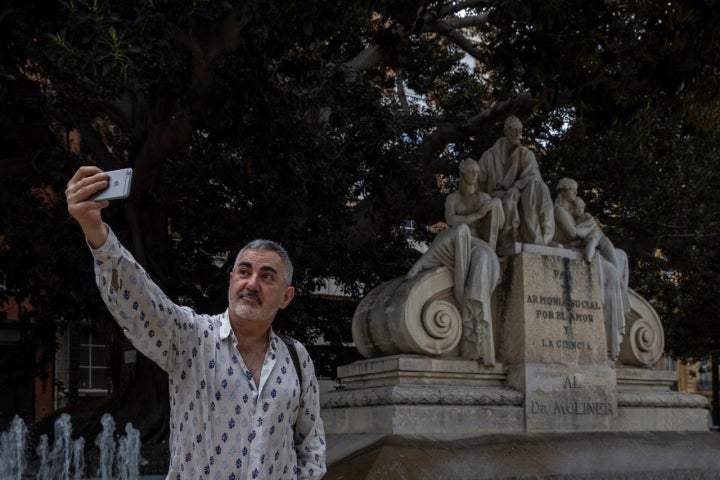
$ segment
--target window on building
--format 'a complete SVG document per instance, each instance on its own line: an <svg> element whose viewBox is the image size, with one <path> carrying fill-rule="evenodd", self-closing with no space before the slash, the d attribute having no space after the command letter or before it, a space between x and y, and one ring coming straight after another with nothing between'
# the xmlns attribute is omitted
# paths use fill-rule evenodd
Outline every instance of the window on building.
<svg viewBox="0 0 720 480"><path fill-rule="evenodd" d="M110 374L107 363L105 342L99 336L91 334L80 335L78 373L78 388L81 393L106 393L110 388L109 382Z"/></svg>
<svg viewBox="0 0 720 480"><path fill-rule="evenodd" d="M698 390L711 390L711 379L709 374L710 370L707 359L699 362L698 373Z"/></svg>

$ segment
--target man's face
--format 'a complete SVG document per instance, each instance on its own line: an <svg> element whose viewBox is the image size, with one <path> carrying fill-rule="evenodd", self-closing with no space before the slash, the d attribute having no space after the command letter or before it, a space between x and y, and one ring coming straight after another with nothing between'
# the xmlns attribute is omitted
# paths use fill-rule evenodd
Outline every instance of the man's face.
<svg viewBox="0 0 720 480"><path fill-rule="evenodd" d="M278 254L268 250L246 250L239 259L235 268L230 277L228 293L230 315L232 319L256 322L271 323L279 309L285 308L290 302L294 295L294 287L285 285L285 269Z"/></svg>

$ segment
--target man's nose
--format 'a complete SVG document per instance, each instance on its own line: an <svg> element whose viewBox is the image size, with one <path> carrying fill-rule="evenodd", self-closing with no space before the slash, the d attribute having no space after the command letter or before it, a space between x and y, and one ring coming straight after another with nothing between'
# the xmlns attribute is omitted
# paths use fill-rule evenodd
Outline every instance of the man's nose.
<svg viewBox="0 0 720 480"><path fill-rule="evenodd" d="M248 277L248 278L246 286L247 289L257 291L259 286L259 275L257 274L253 274Z"/></svg>

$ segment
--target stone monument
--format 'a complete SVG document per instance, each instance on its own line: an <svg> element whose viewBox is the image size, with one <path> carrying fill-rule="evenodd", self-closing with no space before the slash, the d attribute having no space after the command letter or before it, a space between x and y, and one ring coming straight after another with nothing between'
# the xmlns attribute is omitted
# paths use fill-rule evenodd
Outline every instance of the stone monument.
<svg viewBox="0 0 720 480"><path fill-rule="evenodd" d="M461 164L459 189L446 197L446 230L440 234L407 274L376 287L360 303L353 318L353 340L365 359L339 368L340 388L323 396L322 403L326 431L332 435L417 435L448 440L499 434L577 434L585 432L709 431L709 416L705 397L674 391L675 373L656 367L664 348L664 333L656 310L628 286L627 255L612 246L577 196L577 182L562 179L554 205L531 151L520 145L521 123L513 116L506 123L505 136L483 155L479 163L468 159Z"/></svg>

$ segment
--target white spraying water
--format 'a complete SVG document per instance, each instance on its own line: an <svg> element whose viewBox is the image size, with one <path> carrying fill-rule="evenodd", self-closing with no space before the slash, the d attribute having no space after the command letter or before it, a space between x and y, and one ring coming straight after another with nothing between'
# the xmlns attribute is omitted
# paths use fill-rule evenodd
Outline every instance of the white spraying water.
<svg viewBox="0 0 720 480"><path fill-rule="evenodd" d="M138 430L133 428L132 423L127 423L125 428L126 432L125 437L121 437L118 441L117 460L117 480L131 480L139 478L140 458L140 435Z"/></svg>
<svg viewBox="0 0 720 480"><path fill-rule="evenodd" d="M0 478L14 480L20 480L26 467L26 446L28 431L23 421L19 416L15 416L8 431L0 434Z"/></svg>
<svg viewBox="0 0 720 480"><path fill-rule="evenodd" d="M38 457L37 468L34 475L37 480L79 480L85 478L86 468L84 453L85 442L82 436L73 441L71 419L69 415L63 413L55 422L53 447L50 448L48 436L44 434L40 436L36 451ZM143 461L140 455L140 432L129 423L125 427L126 435L115 440L115 422L108 413L101 418L102 431L94 441L100 452L100 463L97 475L101 480L135 480L140 478L139 470ZM0 479L17 480L32 478L28 466L28 430L21 418L16 416L13 420L8 431L0 433Z"/></svg>
<svg viewBox="0 0 720 480"><path fill-rule="evenodd" d="M115 426L113 418L108 414L104 414L101 419L102 431L95 440L95 444L100 450L100 463L98 472L98 476L104 480L112 478L112 472L115 450L115 442L114 438Z"/></svg>

